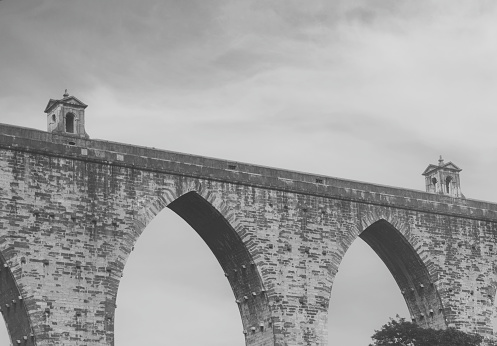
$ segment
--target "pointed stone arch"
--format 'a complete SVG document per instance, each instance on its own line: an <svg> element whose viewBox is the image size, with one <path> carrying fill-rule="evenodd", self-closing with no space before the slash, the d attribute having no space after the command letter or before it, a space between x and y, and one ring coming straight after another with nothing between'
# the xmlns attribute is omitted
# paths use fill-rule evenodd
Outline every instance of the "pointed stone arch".
<svg viewBox="0 0 497 346"><path fill-rule="evenodd" d="M403 295L413 320L422 326L440 329L446 328L446 320L442 302L436 284L436 275L433 270L430 274L430 269L433 269L428 260L423 260L417 250L418 248L416 238L409 232L407 227L400 222L393 220L393 223L381 218L366 227L359 235L375 252L385 264L393 276ZM396 228L393 224L397 224Z"/></svg>
<svg viewBox="0 0 497 346"><path fill-rule="evenodd" d="M25 301L10 267L1 252L0 254L0 310L6 324L12 346L20 343L27 346L33 346L37 344L34 336L31 320L28 314Z"/></svg>
<svg viewBox="0 0 497 346"><path fill-rule="evenodd" d="M135 223L136 238L132 241L133 244L151 220L164 208L169 208L186 221L204 241L219 262L232 289L235 302L238 306L241 318L247 345L261 345L265 346L274 345L274 334L268 297L257 264L248 249L246 241L239 235L244 233L231 210L226 203L215 195L203 189L200 183L196 182L189 188L182 190L182 194L173 189L163 190L159 196L139 210Z"/></svg>

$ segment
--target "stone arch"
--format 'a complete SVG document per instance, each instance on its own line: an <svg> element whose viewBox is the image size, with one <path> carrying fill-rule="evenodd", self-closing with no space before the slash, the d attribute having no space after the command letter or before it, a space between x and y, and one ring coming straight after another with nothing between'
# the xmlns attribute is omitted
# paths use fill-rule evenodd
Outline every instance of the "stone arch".
<svg viewBox="0 0 497 346"><path fill-rule="evenodd" d="M385 264L391 273L403 295L413 320L422 326L440 329L446 328L446 321L442 302L435 283L434 276L429 272L430 263L425 263L416 249L416 241L409 232L398 230L405 227L396 227L386 220L382 218L372 223L359 234L359 237L365 241L375 252Z"/></svg>
<svg viewBox="0 0 497 346"><path fill-rule="evenodd" d="M68 133L75 133L75 115L72 113L67 113L65 118L65 131Z"/></svg>
<svg viewBox="0 0 497 346"><path fill-rule="evenodd" d="M198 182L195 187L188 189L186 193L179 196L172 190L163 191L161 195L138 212L135 227L139 234L153 218L165 207L171 209L188 223L204 241L219 262L232 289L241 317L247 345L274 345L274 334L268 297L256 263L245 242L240 236L240 226L237 222L232 211L222 200L209 192L202 189Z"/></svg>
<svg viewBox="0 0 497 346"><path fill-rule="evenodd" d="M453 177L449 175L445 177L445 181L446 191L449 195L452 192L451 185L452 180L453 182Z"/></svg>
<svg viewBox="0 0 497 346"><path fill-rule="evenodd" d="M20 344L28 346L33 346L37 344L34 336L31 320L28 314L23 296L20 291L10 267L2 254L0 252L0 310L6 324L9 335L12 345Z"/></svg>

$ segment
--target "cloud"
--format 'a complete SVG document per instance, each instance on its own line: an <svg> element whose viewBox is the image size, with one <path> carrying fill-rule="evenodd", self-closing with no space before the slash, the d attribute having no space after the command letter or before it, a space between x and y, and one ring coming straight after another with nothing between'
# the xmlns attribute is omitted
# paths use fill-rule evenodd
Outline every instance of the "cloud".
<svg viewBox="0 0 497 346"><path fill-rule="evenodd" d="M42 111L49 98L60 97L64 88L87 104L86 128L91 137L173 150L397 186L423 189L424 181L420 174L429 163L435 163L440 154L462 168L462 189L467 197L492 200L495 189L489 172L497 170L495 131L497 125L495 96L497 91L497 6L494 1L424 0L414 2L387 0L288 1L256 0L116 1L7 0L0 3L0 77L1 122L45 129L46 124ZM161 262L161 258L144 255L138 267ZM193 272L198 262L190 261L183 267ZM194 283L177 281L179 287L195 287ZM168 285L169 292L181 293L177 286ZM242 343L241 326L234 326ZM212 300L219 302L219 296L212 292ZM178 268L170 268L172 274L178 274ZM350 304L347 310L360 312ZM354 299L342 299L351 304Z"/></svg>

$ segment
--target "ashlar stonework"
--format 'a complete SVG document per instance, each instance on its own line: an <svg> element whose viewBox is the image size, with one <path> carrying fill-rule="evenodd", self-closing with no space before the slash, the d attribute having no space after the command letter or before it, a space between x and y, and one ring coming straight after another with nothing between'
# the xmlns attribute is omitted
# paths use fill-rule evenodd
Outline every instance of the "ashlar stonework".
<svg viewBox="0 0 497 346"><path fill-rule="evenodd" d="M190 224L216 256L234 293L234 304L238 305L247 345L327 345L327 316L334 277L349 246L360 236L368 243L388 267L404 296L413 320L425 327L444 328L449 326L493 338L496 317L495 296L497 288L496 265L497 205L453 196L450 191L460 191L460 186L444 183L449 192L428 193L300 173L92 139L85 133L82 102L67 95L47 106L49 121L55 111L59 125L49 125L49 132L0 124L0 307L14 345L62 346L114 346L114 319L119 282L127 259L140 235L152 219L164 208L170 208ZM456 172L460 168L441 164L439 170Z"/></svg>

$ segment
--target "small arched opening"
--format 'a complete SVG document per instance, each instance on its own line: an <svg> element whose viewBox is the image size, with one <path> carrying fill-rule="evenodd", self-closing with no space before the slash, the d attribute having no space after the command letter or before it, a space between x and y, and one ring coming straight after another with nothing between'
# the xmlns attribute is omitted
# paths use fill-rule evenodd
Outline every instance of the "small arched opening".
<svg viewBox="0 0 497 346"><path fill-rule="evenodd" d="M74 114L70 113L69 112L66 116L66 132L69 133L74 133L75 129L75 118Z"/></svg>
<svg viewBox="0 0 497 346"><path fill-rule="evenodd" d="M434 185L436 191L436 187L437 181L436 177L433 177L431 180L433 185Z"/></svg>
<svg viewBox="0 0 497 346"><path fill-rule="evenodd" d="M446 191L449 195L450 191L450 186L453 179L452 176L447 176L445 180L446 190Z"/></svg>

